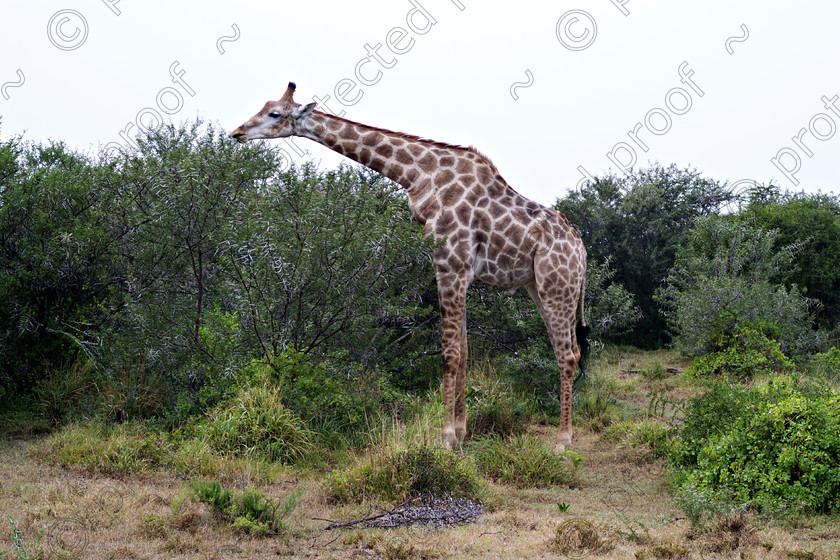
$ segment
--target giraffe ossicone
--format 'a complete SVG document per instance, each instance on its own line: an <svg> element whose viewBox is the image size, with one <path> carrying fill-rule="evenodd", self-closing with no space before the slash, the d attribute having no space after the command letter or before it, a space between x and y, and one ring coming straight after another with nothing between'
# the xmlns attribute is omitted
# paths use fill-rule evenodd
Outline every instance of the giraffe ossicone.
<svg viewBox="0 0 840 560"><path fill-rule="evenodd" d="M443 388L447 417L442 436L448 446L453 447L466 433L465 383L468 352L465 303L468 285L477 281L511 291L523 286L537 305L549 334L560 371L561 420L557 443L562 450L570 445L572 436L571 419L572 386L575 369L585 356L587 327L583 318L587 252L580 237L563 214L523 197L507 184L491 161L474 148L454 145L358 123L315 110L316 103L301 105L293 100L295 84L291 82L280 100L267 102L261 110L230 135L239 141L297 136L309 138L399 183L406 190L411 214L438 243L432 257L439 292L441 316ZM580 318L575 324L579 304Z"/></svg>

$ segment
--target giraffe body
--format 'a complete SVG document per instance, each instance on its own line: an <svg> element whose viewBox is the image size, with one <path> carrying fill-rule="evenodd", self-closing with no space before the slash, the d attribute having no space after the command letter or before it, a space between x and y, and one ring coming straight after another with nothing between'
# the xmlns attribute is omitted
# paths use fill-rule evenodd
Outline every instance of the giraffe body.
<svg viewBox="0 0 840 560"><path fill-rule="evenodd" d="M563 214L523 197L507 184L490 160L473 148L442 143L358 123L314 110L314 103L303 106L293 102L294 83L279 101L266 103L263 109L231 134L237 141L295 135L309 138L392 179L406 189L409 207L414 217L439 244L432 255L441 308L443 389L448 418L442 436L448 445L455 445L466 433L465 384L468 353L465 304L468 285L477 281L511 291L523 286L536 303L551 338L561 375L561 424L557 442L561 449L571 444L571 396L575 368L582 357L575 326L577 306L580 301L580 326L576 327L584 336L583 305L587 253L579 236Z"/></svg>

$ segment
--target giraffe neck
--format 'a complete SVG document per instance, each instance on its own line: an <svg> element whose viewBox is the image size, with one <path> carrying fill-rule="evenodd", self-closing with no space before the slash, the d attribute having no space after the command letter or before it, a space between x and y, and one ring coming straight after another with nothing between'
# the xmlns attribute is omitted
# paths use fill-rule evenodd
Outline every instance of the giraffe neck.
<svg viewBox="0 0 840 560"><path fill-rule="evenodd" d="M314 140L330 149L382 174L406 188L409 192L429 178L438 168L438 156L431 152L439 143L427 141L408 135L362 124L318 111L314 111L303 130L298 131L298 135Z"/></svg>
<svg viewBox="0 0 840 560"><path fill-rule="evenodd" d="M415 136L373 127L313 110L304 127L294 134L311 139L393 180L406 189L409 207L416 220L423 225L434 219L446 208L453 208L462 199L473 205L484 195L511 203L518 194L510 188L490 161L473 149L420 138ZM460 205L465 213L468 205Z"/></svg>

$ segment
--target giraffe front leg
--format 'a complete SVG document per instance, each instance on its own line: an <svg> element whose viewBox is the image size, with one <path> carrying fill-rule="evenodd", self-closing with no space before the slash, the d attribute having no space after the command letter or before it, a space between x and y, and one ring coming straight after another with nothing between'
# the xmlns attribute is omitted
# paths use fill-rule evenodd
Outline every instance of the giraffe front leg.
<svg viewBox="0 0 840 560"><path fill-rule="evenodd" d="M456 275L439 275L438 280L441 315L442 343L441 350L441 360L443 379L443 391L445 410L445 422L442 432L443 442L450 448L455 447L465 431L465 384L464 377L466 366L466 342L463 337L465 326L465 303L466 283Z"/></svg>

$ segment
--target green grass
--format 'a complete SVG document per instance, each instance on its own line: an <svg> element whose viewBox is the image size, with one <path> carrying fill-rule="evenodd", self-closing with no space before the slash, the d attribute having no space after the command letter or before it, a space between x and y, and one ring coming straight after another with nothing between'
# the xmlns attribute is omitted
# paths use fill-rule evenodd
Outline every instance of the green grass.
<svg viewBox="0 0 840 560"><path fill-rule="evenodd" d="M242 456L258 456L270 461L289 463L299 462L311 455L314 448L312 433L303 421L283 404L281 392L267 381L258 385L242 387L234 398L212 410L206 419L199 424L197 431L210 447L219 452Z"/></svg>
<svg viewBox="0 0 840 560"><path fill-rule="evenodd" d="M82 469L92 473L115 475L147 472L161 468L167 465L172 455L173 447L167 436L159 432L146 430L141 424L129 423L114 425L93 422L85 424L75 424L67 426L49 436L35 446L33 453L37 458L56 463L64 467Z"/></svg>
<svg viewBox="0 0 840 560"><path fill-rule="evenodd" d="M547 448L544 443L531 436L512 436L505 438L495 435L488 435L471 441L467 447L468 452L474 456L480 472L497 482L520 487L547 487L559 485L572 486L576 484L579 465L583 457L571 451L558 454Z"/></svg>
<svg viewBox="0 0 840 560"><path fill-rule="evenodd" d="M391 450L384 453L375 454L359 464L348 469L340 468L329 475L324 482L327 499L335 503L361 502L371 500L382 500L393 503L423 494L446 495L461 497L481 498L484 492L484 482L478 473L471 458L459 455L436 444L422 443L403 449Z"/></svg>

